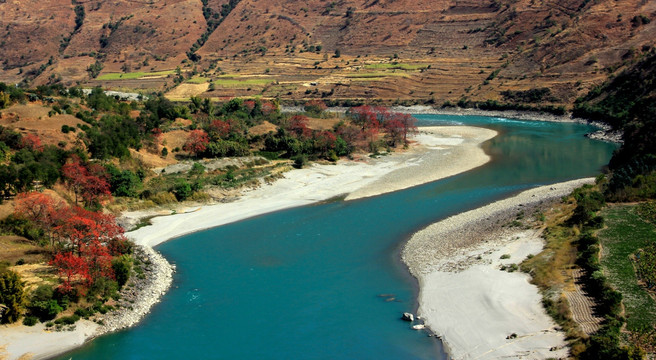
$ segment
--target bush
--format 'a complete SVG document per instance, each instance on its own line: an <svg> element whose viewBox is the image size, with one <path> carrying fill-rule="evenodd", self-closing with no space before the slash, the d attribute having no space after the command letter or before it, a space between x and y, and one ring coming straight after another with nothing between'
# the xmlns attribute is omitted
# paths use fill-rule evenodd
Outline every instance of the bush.
<svg viewBox="0 0 656 360"><path fill-rule="evenodd" d="M76 288L71 288L73 289L66 290L60 287L56 287L53 293L53 298L63 307L67 307L69 303L75 303L79 302L80 298L80 294Z"/></svg>
<svg viewBox="0 0 656 360"><path fill-rule="evenodd" d="M99 277L94 280L93 284L89 288L87 294L87 299L96 299L98 296L102 299L107 300L116 294L118 290L118 283L115 281L105 277Z"/></svg>
<svg viewBox="0 0 656 360"><path fill-rule="evenodd" d="M293 158L294 162L294 167L300 169L307 165L308 160L306 155L298 155Z"/></svg>
<svg viewBox="0 0 656 360"><path fill-rule="evenodd" d="M169 192L162 192L154 194L148 197L148 199L152 201L156 204L158 205L162 205L176 202L177 201L176 197L173 193Z"/></svg>
<svg viewBox="0 0 656 360"><path fill-rule="evenodd" d="M54 323L56 324L71 325L80 320L80 316L79 316L75 314L73 315L67 316L57 319Z"/></svg>
<svg viewBox="0 0 656 360"><path fill-rule="evenodd" d="M112 268L114 271L115 276L119 291L123 287L128 280L130 276L132 264L131 258L125 255L118 258L115 258L112 262Z"/></svg>
<svg viewBox="0 0 656 360"><path fill-rule="evenodd" d="M38 320L37 317L33 316L26 316L23 320L23 325L29 326L33 326L37 324Z"/></svg>
<svg viewBox="0 0 656 360"><path fill-rule="evenodd" d="M52 299L47 300L37 301L32 301L29 309L31 314L37 317L42 321L50 320L55 318L63 309L56 300Z"/></svg>
<svg viewBox="0 0 656 360"><path fill-rule="evenodd" d="M189 197L193 193L192 186L190 183L183 179L177 179L175 184L173 187L172 191L178 201L183 201Z"/></svg>
<svg viewBox="0 0 656 360"><path fill-rule="evenodd" d="M82 318L87 318L91 316L95 313L92 308L77 308L74 314Z"/></svg>

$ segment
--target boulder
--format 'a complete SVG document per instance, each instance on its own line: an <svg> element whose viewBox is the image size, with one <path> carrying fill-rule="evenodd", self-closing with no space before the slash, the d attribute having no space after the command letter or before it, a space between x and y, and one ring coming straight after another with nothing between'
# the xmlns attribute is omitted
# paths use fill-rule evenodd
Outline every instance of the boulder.
<svg viewBox="0 0 656 360"><path fill-rule="evenodd" d="M401 319L405 321L412 322L414 321L414 315L412 313L404 312L401 318Z"/></svg>

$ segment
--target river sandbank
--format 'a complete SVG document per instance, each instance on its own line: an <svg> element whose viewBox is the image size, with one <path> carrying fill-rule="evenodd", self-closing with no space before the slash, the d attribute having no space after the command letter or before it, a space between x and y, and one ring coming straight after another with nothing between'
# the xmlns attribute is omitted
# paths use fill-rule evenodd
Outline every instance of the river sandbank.
<svg viewBox="0 0 656 360"><path fill-rule="evenodd" d="M540 230L508 226L518 215L529 216L552 205L581 185L594 182L594 179L580 179L525 191L513 197L451 217L431 225L413 235L402 251L402 259L419 282L420 289L418 314L432 331L441 338L451 358L456 359L541 358L560 358L568 356L564 335L543 309L537 287L529 283L529 275L517 271L513 272L501 271L501 266L510 266L521 263L528 255L538 253L544 248Z"/></svg>
<svg viewBox="0 0 656 360"><path fill-rule="evenodd" d="M446 126L442 127L422 127L413 140L417 142L409 150L396 152L376 158L363 157L355 161L340 161L335 165L313 164L306 168L286 172L284 177L269 185L262 184L258 189L246 191L237 199L231 202L191 207L192 211L182 213L178 210L174 216L159 216L150 220L151 225L133 231L128 234L139 245L154 246L166 240L201 230L222 225L267 213L328 200L337 197L345 197L349 200L378 195L434 181L481 166L490 160L481 148L483 142L496 136L496 132L488 129L463 126ZM161 214L162 209L124 213L123 216L134 221L146 217Z"/></svg>
<svg viewBox="0 0 656 360"><path fill-rule="evenodd" d="M86 320L79 320L72 331L49 331L41 324L31 327L20 325L0 326L0 359L40 359L53 357L79 347L86 341L103 334L132 326L138 322L162 296L171 283L173 267L151 247L175 237L259 215L288 208L305 205L343 196L350 200L382 194L437 180L480 166L491 160L480 147L483 142L496 136L497 132L487 129L462 126L421 128L413 138L414 143L409 149L376 158L363 157L354 161L341 161L334 165L313 164L307 168L286 172L283 177L270 185L263 184L257 189L244 191L239 198L232 202L173 209L153 209L122 214L129 222L134 223L145 217L156 217L150 220L153 224L125 234L138 245L137 255L146 266L148 274L143 282L130 288L119 310L98 317L102 325ZM170 213L176 211L174 216L157 216Z"/></svg>

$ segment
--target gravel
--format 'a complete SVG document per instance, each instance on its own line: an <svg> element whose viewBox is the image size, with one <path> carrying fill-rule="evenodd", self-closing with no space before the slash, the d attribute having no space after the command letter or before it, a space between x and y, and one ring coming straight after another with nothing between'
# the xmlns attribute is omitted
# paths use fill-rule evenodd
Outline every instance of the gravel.
<svg viewBox="0 0 656 360"><path fill-rule="evenodd" d="M405 246L402 252L402 258L412 274L416 277L436 271L457 271L461 264L446 262L444 260L453 258L465 250L490 239L499 238L518 230L503 226L515 220L520 212L529 215L542 208L558 201L563 197L571 193L577 187L595 182L593 178L587 178L540 187L522 192L516 196L490 204L480 208L456 215L431 225L414 234Z"/></svg>

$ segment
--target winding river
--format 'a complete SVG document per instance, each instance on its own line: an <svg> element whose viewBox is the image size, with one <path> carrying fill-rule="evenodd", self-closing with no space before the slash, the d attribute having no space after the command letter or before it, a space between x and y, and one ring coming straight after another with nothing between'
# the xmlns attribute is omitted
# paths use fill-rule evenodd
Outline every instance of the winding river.
<svg viewBox="0 0 656 360"><path fill-rule="evenodd" d="M442 218L480 206L534 186L597 175L616 146L582 137L593 128L583 124L524 121L474 116L417 115L420 125L446 125L461 124L486 127L499 131L500 135L484 144L485 151L494 158L487 165L450 178L390 194L354 201L325 203L277 212L196 233L163 243L156 248L177 267L173 287L138 326L96 339L60 359L435 359L445 358L439 341L423 332L410 330L407 323L400 320L401 313L416 310L417 286L399 259L399 251L405 240L415 231Z"/></svg>

